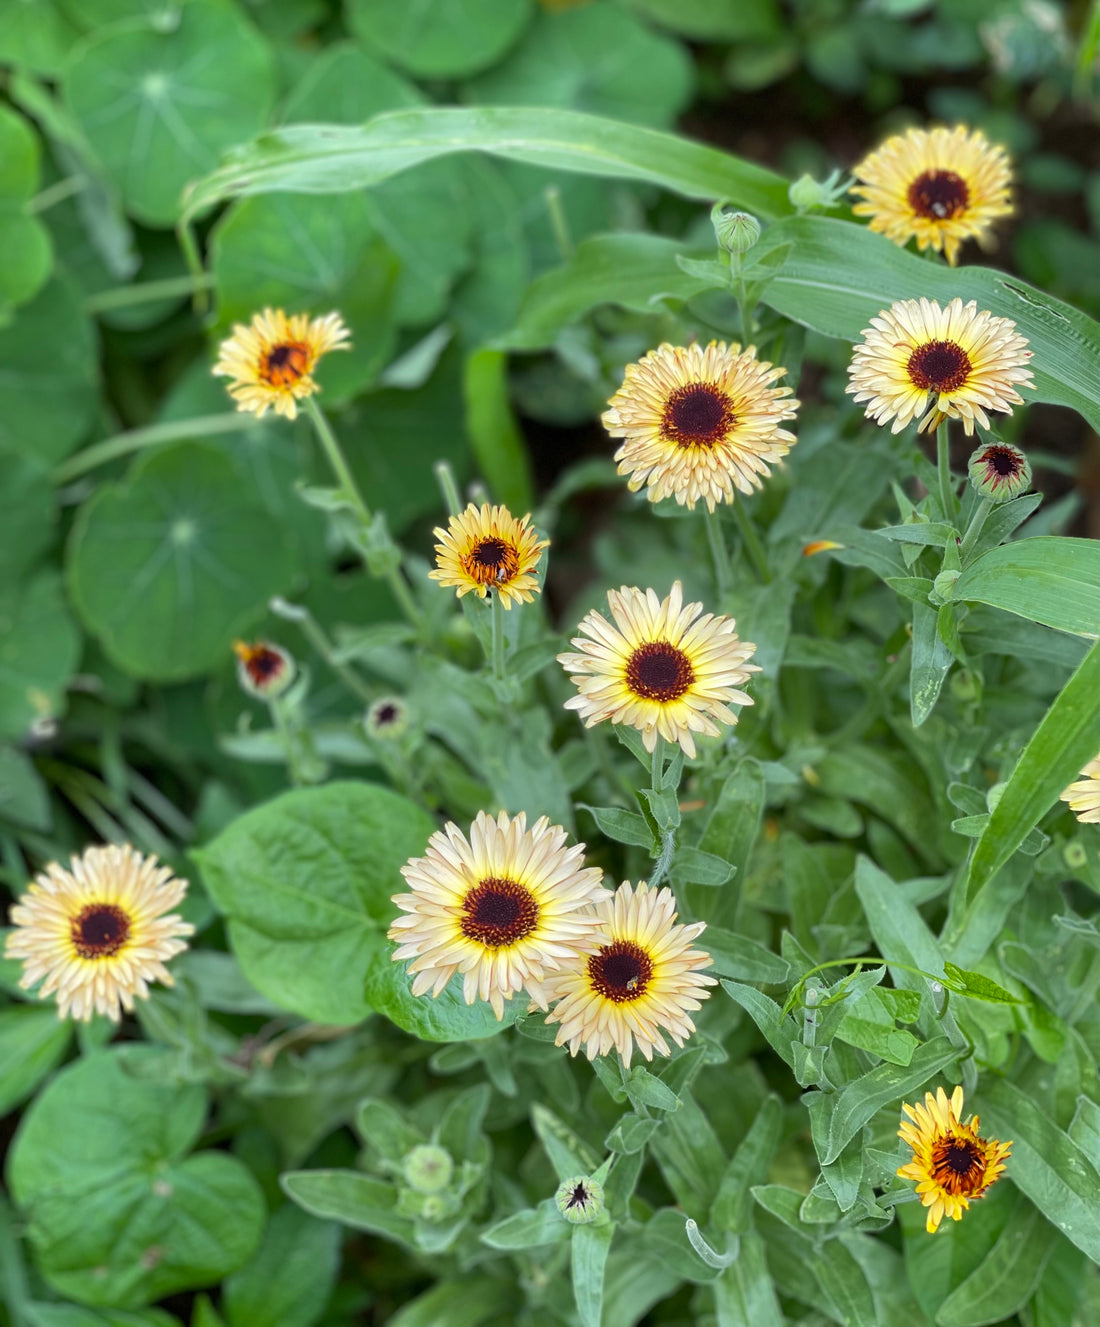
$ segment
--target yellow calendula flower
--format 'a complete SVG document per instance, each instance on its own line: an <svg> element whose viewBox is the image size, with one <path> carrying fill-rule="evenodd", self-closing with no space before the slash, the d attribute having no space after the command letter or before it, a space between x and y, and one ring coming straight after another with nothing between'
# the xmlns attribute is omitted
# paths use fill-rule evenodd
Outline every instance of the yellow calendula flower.
<svg viewBox="0 0 1100 1327"><path fill-rule="evenodd" d="M1065 801L1081 823L1090 824L1100 824L1100 756L1087 763L1082 770L1080 779L1067 787L1060 796L1061 800Z"/></svg>
<svg viewBox="0 0 1100 1327"><path fill-rule="evenodd" d="M249 325L236 324L232 336L221 343L213 374L230 378L227 389L237 404L237 409L262 417L269 408L290 419L297 418L298 402L320 390L311 375L321 357L330 351L351 349L350 332L336 312L311 319L305 312L288 317L282 310L265 309L253 317Z"/></svg>
<svg viewBox="0 0 1100 1327"><path fill-rule="evenodd" d="M57 863L49 864L9 913L15 929L7 938L5 957L23 960L24 970L19 986L29 988L42 980L41 997L56 993L59 1016L89 1021L94 1011L119 1022L121 1008L132 1011L135 997L147 998L149 982L174 983L164 963L187 948L184 938L194 930L176 914L163 915L182 901L188 885L151 856L145 857L130 846L89 847L81 857L73 856L68 870Z"/></svg>
<svg viewBox="0 0 1100 1327"><path fill-rule="evenodd" d="M903 1112L908 1117L897 1133L913 1150L913 1160L896 1171L899 1176L915 1181L923 1205L928 1208L926 1227L929 1233L935 1233L944 1215L958 1222L971 1201L982 1197L1003 1172L1013 1144L982 1138L978 1132L979 1118L975 1115L964 1123L960 1120L964 1097L962 1086L957 1086L949 1099L941 1086L935 1094L927 1093L924 1104L903 1104Z"/></svg>
<svg viewBox="0 0 1100 1327"><path fill-rule="evenodd" d="M718 503L732 503L735 488L746 494L761 486L770 465L785 456L797 439L778 425L794 417L798 405L789 388L772 385L787 371L757 360L755 348L713 341L707 346L676 347L666 343L626 368L624 382L601 419L611 436L625 439L614 456L632 492L647 486L650 501L671 497L691 509L702 499L712 513Z"/></svg>
<svg viewBox="0 0 1100 1327"><path fill-rule="evenodd" d="M757 647L737 637L734 618L702 613L702 604L682 604L682 584L677 580L665 600L658 600L654 590L624 587L607 595L614 626L595 610L585 616L572 643L582 653L556 656L580 692L564 704L578 711L588 727L606 720L630 725L640 730L646 750L654 751L658 736L679 744L689 757L695 754L694 733L719 735L719 724L734 725L738 718L727 706L754 703L740 688L759 667L747 662Z"/></svg>
<svg viewBox="0 0 1100 1327"><path fill-rule="evenodd" d="M503 608L510 609L513 603L529 602L542 590L534 573L542 550L549 546L549 540L540 540L536 531L529 526L530 514L517 521L504 506L478 505L471 503L463 513L451 517L446 529L436 527L436 569L429 572L429 578L439 581L442 586L455 588L459 599L472 591L484 598L495 589Z"/></svg>
<svg viewBox="0 0 1100 1327"><path fill-rule="evenodd" d="M705 923L676 924L676 902L669 888L655 889L640 881L635 889L627 881L595 907L601 925L586 956L527 987L533 1001L543 1009L554 1003L546 1022L560 1024L555 1044L567 1043L573 1056L583 1044L588 1059L616 1050L628 1068L635 1045L648 1062L656 1053L667 1057L669 1051L664 1032L680 1047L695 1029L689 1012L699 1009L715 979L698 971L712 963L710 953L690 946L705 928Z"/></svg>
<svg viewBox="0 0 1100 1327"><path fill-rule="evenodd" d="M967 435L972 435L976 424L989 429L987 410L1011 413L1012 405L1024 403L1014 387L1020 385L1031 388L1032 373L1026 366L1032 355L1026 339L1017 333L1015 322L977 309L976 302L956 298L943 308L935 301L924 299L900 301L870 320L872 325L863 331L864 340L855 346L846 390L858 402L867 402L864 413L882 426L893 420L891 431L897 434L928 407L919 430L935 429L945 418L961 419Z"/></svg>
<svg viewBox="0 0 1100 1327"><path fill-rule="evenodd" d="M456 973L462 973L464 998L469 1005L478 997L490 1002L498 1020L503 1018L504 1004L526 984L575 959L597 924L591 907L604 893L600 869L583 867L583 844L566 847L566 831L542 816L529 830L524 812L511 819L504 811L494 818L481 811L471 827L468 840L453 822L431 836L425 857L412 859L401 870L411 892L393 897L401 912L387 934L399 944L394 961L409 960L413 995L439 995Z"/></svg>
<svg viewBox="0 0 1100 1327"><path fill-rule="evenodd" d="M851 209L857 215L870 217L870 228L903 246L914 236L921 251L931 248L942 252L954 266L961 242L972 237L984 243L997 219L1013 214L1010 196L1011 168L1004 148L990 144L983 134L961 125L951 129L940 126L929 131L914 128L890 138L852 170L859 183L850 190L861 199Z"/></svg>

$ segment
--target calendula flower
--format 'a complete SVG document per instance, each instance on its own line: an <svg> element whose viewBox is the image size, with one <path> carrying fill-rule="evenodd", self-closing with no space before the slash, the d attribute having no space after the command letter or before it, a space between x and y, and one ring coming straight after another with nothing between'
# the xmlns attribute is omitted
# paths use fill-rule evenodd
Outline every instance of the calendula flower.
<svg viewBox="0 0 1100 1327"><path fill-rule="evenodd" d="M995 221L1013 213L1010 197L1011 169L1003 147L991 145L982 133L960 125L951 130L941 126L928 131L914 128L890 138L855 167L853 173L859 182L850 191L861 199L852 209L855 214L870 217L870 228L903 246L914 236L921 251L931 248L943 252L953 266L962 240L973 238L985 243Z"/></svg>
<svg viewBox="0 0 1100 1327"><path fill-rule="evenodd" d="M751 705L752 699L739 689L759 667L747 662L757 647L737 637L734 618L702 613L701 603L682 605L682 586L678 580L662 602L652 590L624 587L607 595L614 626L595 610L586 615L572 644L583 653L556 656L580 692L564 704L578 711L588 727L605 720L639 728L646 750L654 751L658 736L679 744L689 757L695 754L694 732L718 736L720 724L734 725L737 721L728 704Z"/></svg>
<svg viewBox="0 0 1100 1327"><path fill-rule="evenodd" d="M188 947L183 937L193 934L193 927L175 914L163 915L182 901L188 885L151 856L145 857L129 845L89 847L82 856L73 856L68 870L55 862L46 867L11 910L10 919L16 929L8 935L5 957L24 960L24 971L19 985L26 989L45 979L39 993L43 997L56 993L59 1017L88 1021L95 1011L118 1023L121 1007L132 1011L135 997L147 998L149 982L174 983L164 963Z"/></svg>
<svg viewBox="0 0 1100 1327"><path fill-rule="evenodd" d="M689 1011L697 1010L716 980L698 971L713 962L709 953L690 944L705 928L705 923L677 924L675 899L669 888L655 889L640 881L635 889L627 881L595 906L601 926L587 955L527 988L534 1002L544 1009L554 1002L546 1022L560 1024L555 1044L567 1043L573 1056L583 1044L588 1059L617 1050L628 1068L635 1044L648 1062L655 1052L666 1057L670 1051L662 1033L667 1032L679 1047L695 1029Z"/></svg>
<svg viewBox="0 0 1100 1327"><path fill-rule="evenodd" d="M1100 756L1087 763L1081 772L1081 778L1070 785L1060 795L1060 799L1066 802L1079 821L1086 824L1100 824Z"/></svg>
<svg viewBox="0 0 1100 1327"><path fill-rule="evenodd" d="M431 836L425 857L412 859L400 870L412 892L393 897L402 913L388 930L389 938L400 943L393 960L409 960L413 995L439 995L457 971L463 975L463 994L467 1005L479 997L490 1002L498 1020L503 1018L503 1003L529 982L574 959L598 923L590 906L603 895L601 870L583 867L583 844L566 847L566 831L542 817L528 830L524 812L511 819L503 810L497 818L479 812L467 839L453 822Z"/></svg>
<svg viewBox="0 0 1100 1327"><path fill-rule="evenodd" d="M517 521L504 506L478 505L471 503L464 512L450 518L447 528L436 528L436 568L427 574L445 587L455 587L459 598L473 591L483 599L494 589L503 607L510 610L513 602L529 602L542 590L534 573L542 550L550 545L548 540L540 540L536 531L529 527L530 514Z"/></svg>
<svg viewBox="0 0 1100 1327"><path fill-rule="evenodd" d="M270 700L284 693L293 681L295 674L294 660L288 652L278 645L265 641L257 641L251 644L238 640L233 647L237 660L238 681L243 690L257 698Z"/></svg>
<svg viewBox="0 0 1100 1327"><path fill-rule="evenodd" d="M1032 472L1027 456L1018 448L1008 443L993 443L978 447L971 456L968 463L968 474L971 482L979 494L996 502L1004 502L1026 493L1031 484Z"/></svg>
<svg viewBox="0 0 1100 1327"><path fill-rule="evenodd" d="M973 434L976 423L988 429L987 409L1011 413L1011 405L1023 403L1014 385L1031 386L1032 373L1026 366L1031 357L1027 340L1017 333L1015 322L977 309L976 302L954 298L944 309L936 302L924 298L897 302L874 318L854 350L846 391L858 402L866 401L865 414L883 426L893 419L892 433L900 432L931 403L919 426L921 431L936 428L945 417L961 419L967 436Z"/></svg>
<svg viewBox="0 0 1100 1327"><path fill-rule="evenodd" d="M787 370L756 359L755 348L713 341L707 346L675 347L666 343L626 368L624 381L601 419L611 436L625 439L615 456L632 492L646 485L651 502L671 496L691 510L702 499L712 513L717 503L732 503L735 488L746 494L761 486L769 465L784 457L797 439L778 424L794 417L799 402L791 397L791 388L772 386Z"/></svg>
<svg viewBox="0 0 1100 1327"><path fill-rule="evenodd" d="M311 319L303 313L288 317L283 311L266 308L246 326L236 323L232 336L221 343L213 374L230 378L228 390L240 410L262 417L269 408L291 420L297 417L298 402L320 390L311 375L321 357L331 350L350 350L350 332L336 312Z"/></svg>
<svg viewBox="0 0 1100 1327"><path fill-rule="evenodd" d="M898 1134L913 1150L913 1161L897 1170L898 1176L914 1180L923 1205L928 1208L926 1227L929 1233L934 1233L945 1215L958 1222L971 1201L982 1197L1004 1170L1013 1144L982 1138L978 1132L979 1118L975 1115L962 1124L963 1089L958 1085L949 1100L941 1086L935 1094L926 1093L924 1104L903 1104L902 1110L909 1120L901 1124Z"/></svg>
<svg viewBox="0 0 1100 1327"><path fill-rule="evenodd" d="M369 735L374 738L389 741L393 741L404 735L409 725L409 711L406 703L396 696L385 696L374 702L368 709L365 720L365 726Z"/></svg>

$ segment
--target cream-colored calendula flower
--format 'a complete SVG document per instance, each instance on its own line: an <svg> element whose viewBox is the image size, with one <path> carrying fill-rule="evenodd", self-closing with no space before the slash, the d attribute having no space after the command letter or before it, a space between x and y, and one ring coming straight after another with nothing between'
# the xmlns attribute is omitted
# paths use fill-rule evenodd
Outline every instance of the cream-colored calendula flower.
<svg viewBox="0 0 1100 1327"><path fill-rule="evenodd" d="M1100 756L1087 763L1081 772L1081 777L1066 788L1060 796L1061 800L1065 801L1081 823L1090 824L1100 824Z"/></svg>
<svg viewBox="0 0 1100 1327"><path fill-rule="evenodd" d="M89 1021L94 1011L118 1022L121 1008L132 1011L135 997L147 999L149 982L174 983L165 963L188 947L183 937L193 934L193 927L175 914L163 915L182 901L188 884L130 846L89 847L81 857L73 856L69 869L52 862L34 881L10 911L14 931L8 935L5 957L23 960L24 970L19 986L29 988L42 980L41 997L56 993L59 1016Z"/></svg>
<svg viewBox="0 0 1100 1327"><path fill-rule="evenodd" d="M964 1096L962 1086L957 1086L949 1099L941 1086L935 1094L926 1093L924 1104L902 1104L906 1117L897 1134L913 1149L913 1160L896 1171L899 1176L915 1181L923 1205L928 1208L926 1227L929 1233L935 1233L944 1215L958 1222L971 1201L982 1197L1003 1172L1013 1144L982 1138L978 1132L979 1118L975 1115L964 1123L961 1119Z"/></svg>
<svg viewBox="0 0 1100 1327"><path fill-rule="evenodd" d="M684 348L665 343L626 369L624 383L612 398L602 420L611 436L624 439L615 456L632 492L646 486L651 502L670 497L692 509L702 499L712 513L718 503L732 503L735 489L747 494L760 487L770 465L784 457L797 439L778 425L793 418L800 403L791 396L791 388L773 385L787 370L757 360L755 348L712 341L705 348L695 343Z"/></svg>
<svg viewBox="0 0 1100 1327"><path fill-rule="evenodd" d="M466 837L453 822L431 836L424 858L413 858L401 870L411 892L393 897L401 912L387 934L400 945L393 955L395 961L409 960L413 995L439 995L456 973L462 974L464 1000L470 1005L477 997L490 1002L498 1019L503 1018L504 1003L527 984L575 958L598 923L591 907L604 893L600 869L583 867L583 844L566 847L566 831L542 816L529 830L524 812L512 818L502 810L496 818L480 812Z"/></svg>
<svg viewBox="0 0 1100 1327"><path fill-rule="evenodd" d="M955 298L943 309L937 302L923 298L898 302L874 318L854 350L846 391L858 402L867 402L864 413L882 426L893 420L891 431L897 434L928 407L920 423L920 430L934 429L946 418L962 419L966 435L972 435L976 424L988 429L987 410L1011 413L1012 405L1023 403L1015 388L1018 384L1031 388L1032 373L1026 366L1032 355L1026 339L1017 333L1015 322L977 309L976 303Z"/></svg>
<svg viewBox="0 0 1100 1327"><path fill-rule="evenodd" d="M587 954L527 988L532 998L543 1010L554 1004L546 1022L560 1024L555 1044L567 1043L574 1056L583 1044L588 1059L617 1050L628 1068L635 1045L646 1059L670 1053L663 1032L679 1046L695 1031L690 1012L698 1009L716 980L698 971L712 963L710 953L690 946L705 928L705 923L676 924L676 902L669 888L655 889L640 881L635 889L627 881L595 907L601 925Z"/></svg>
<svg viewBox="0 0 1100 1327"><path fill-rule="evenodd" d="M862 200L853 205L853 214L870 217L870 227L902 246L915 236L920 250L933 249L943 252L953 266L961 243L970 237L986 243L995 221L1013 213L1010 196L1011 168L1004 148L990 144L983 134L961 125L954 128L912 129L889 138L852 170L858 182L850 191Z"/></svg>
<svg viewBox="0 0 1100 1327"><path fill-rule="evenodd" d="M266 308L253 317L249 325L236 324L232 336L221 343L213 375L231 378L227 388L239 409L262 417L269 408L290 419L297 418L298 402L321 390L311 375L321 357L330 351L351 349L350 332L336 312L311 319L305 312L288 317L281 309Z"/></svg>
<svg viewBox="0 0 1100 1327"><path fill-rule="evenodd" d="M429 578L439 581L442 586L455 588L459 599L472 591L484 598L495 589L503 608L510 609L513 603L530 602L541 589L535 573L542 550L549 546L549 540L540 540L536 531L529 526L530 514L517 521L504 506L477 505L472 503L463 512L450 518L447 528L436 528L436 568L428 573Z"/></svg>
<svg viewBox="0 0 1100 1327"><path fill-rule="evenodd" d="M665 600L658 600L654 590L624 587L607 595L614 626L595 610L586 615L577 629L582 634L571 641L581 653L556 656L580 692L564 704L578 711L588 727L605 720L638 728L647 751L654 751L658 736L679 744L689 757L695 754L694 733L719 735L719 724L734 725L738 717L727 707L754 703L740 688L759 667L747 662L757 647L737 637L734 618L702 613L702 604L682 604L682 584L677 580Z"/></svg>

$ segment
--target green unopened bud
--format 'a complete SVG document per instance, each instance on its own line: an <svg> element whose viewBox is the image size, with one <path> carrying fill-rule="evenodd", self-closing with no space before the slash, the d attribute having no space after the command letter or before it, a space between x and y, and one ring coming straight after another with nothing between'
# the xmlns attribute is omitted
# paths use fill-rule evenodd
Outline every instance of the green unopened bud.
<svg viewBox="0 0 1100 1327"><path fill-rule="evenodd" d="M987 791L986 798L987 808L990 813L995 811L1000 801L1007 786L1005 782L1000 782L995 784Z"/></svg>
<svg viewBox="0 0 1100 1327"><path fill-rule="evenodd" d="M559 1211L566 1220L574 1224L588 1224L596 1220L604 1212L604 1192L601 1184L587 1176L578 1176L565 1180L557 1190L555 1201Z"/></svg>
<svg viewBox="0 0 1100 1327"><path fill-rule="evenodd" d="M969 669L962 668L952 674L950 686L952 694L961 702L970 702L981 698L981 683L977 675Z"/></svg>
<svg viewBox="0 0 1100 1327"><path fill-rule="evenodd" d="M296 669L292 656L278 645L265 641L258 641L251 644L238 640L233 647L237 660L237 670L239 685L249 694L263 700L272 700L283 694L294 680Z"/></svg>
<svg viewBox="0 0 1100 1327"><path fill-rule="evenodd" d="M729 253L742 254L752 247L760 237L761 229L759 222L751 214L741 211L728 210L724 204L720 203L712 207L711 218L718 244Z"/></svg>
<svg viewBox="0 0 1100 1327"><path fill-rule="evenodd" d="M1004 502L1027 492L1031 485L1032 471L1026 455L1018 448L1010 444L998 442L980 446L971 456L968 465L969 478L978 493L994 502Z"/></svg>
<svg viewBox="0 0 1100 1327"><path fill-rule="evenodd" d="M415 1147L403 1158L402 1169L404 1178L409 1187L422 1194L428 1195L441 1193L449 1186L454 1172L454 1164L451 1156L447 1150L437 1145L423 1144Z"/></svg>
<svg viewBox="0 0 1100 1327"><path fill-rule="evenodd" d="M1088 852L1084 844L1076 840L1068 842L1064 847L1062 855L1067 868L1073 871L1082 871L1088 863Z"/></svg>
<svg viewBox="0 0 1100 1327"><path fill-rule="evenodd" d="M788 199L799 213L821 208L828 208L838 205L852 182L850 179L842 179L842 172L834 169L824 181L818 181L808 174L804 174L788 187Z"/></svg>
<svg viewBox="0 0 1100 1327"><path fill-rule="evenodd" d="M408 728L409 720L408 708L402 700L396 697L388 696L380 699L370 706L365 719L365 725L369 736L380 740L393 741L402 736Z"/></svg>
<svg viewBox="0 0 1100 1327"><path fill-rule="evenodd" d="M950 599L955 584L960 576L961 572L952 568L939 573L935 579L931 597L937 602L942 604Z"/></svg>

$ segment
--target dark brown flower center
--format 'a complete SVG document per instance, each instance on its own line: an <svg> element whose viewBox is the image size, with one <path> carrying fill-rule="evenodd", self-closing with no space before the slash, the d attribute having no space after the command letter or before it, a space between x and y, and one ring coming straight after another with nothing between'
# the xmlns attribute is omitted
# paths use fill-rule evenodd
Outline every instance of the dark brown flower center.
<svg viewBox="0 0 1100 1327"><path fill-rule="evenodd" d="M984 1187L985 1159L982 1148L971 1139L954 1135L938 1139L933 1145L931 1159L932 1178L948 1193L972 1196Z"/></svg>
<svg viewBox="0 0 1100 1327"><path fill-rule="evenodd" d="M616 941L610 945L603 947L588 959L588 974L591 987L606 999L616 1003L627 1003L640 999L644 994L653 975L653 963L647 952L638 945L628 941Z"/></svg>
<svg viewBox="0 0 1100 1327"><path fill-rule="evenodd" d="M308 371L310 359L310 349L307 344L300 342L289 342L275 345L263 356L259 371L261 377L272 386L281 387L290 387L304 376Z"/></svg>
<svg viewBox="0 0 1100 1327"><path fill-rule="evenodd" d="M566 1204L567 1209L573 1209L577 1207L582 1207L588 1203L589 1199L589 1193L587 1187L583 1181L578 1181L572 1189L569 1194Z"/></svg>
<svg viewBox="0 0 1100 1327"><path fill-rule="evenodd" d="M645 642L635 649L627 662L625 680L628 687L635 696L667 703L677 700L687 692L695 680L695 672L686 654L668 642Z"/></svg>
<svg viewBox="0 0 1100 1327"><path fill-rule="evenodd" d="M1015 452L1006 447L990 445L979 458L979 464L984 464L999 478L1013 478L1023 472L1022 458Z"/></svg>
<svg viewBox="0 0 1100 1327"><path fill-rule="evenodd" d="M284 659L278 652L261 643L253 646L242 645L237 648L238 655L250 679L257 685L261 685L276 677L284 669Z"/></svg>
<svg viewBox="0 0 1100 1327"><path fill-rule="evenodd" d="M932 170L922 174L909 186L908 201L915 214L934 220L947 220L956 217L966 209L969 203L969 189L964 180L955 172L943 170Z"/></svg>
<svg viewBox="0 0 1100 1327"><path fill-rule="evenodd" d="M959 390L966 382L972 369L971 360L964 350L954 342L939 340L920 345L911 353L907 366L909 376L914 385L922 390L945 393Z"/></svg>
<svg viewBox="0 0 1100 1327"><path fill-rule="evenodd" d="M505 878L490 877L481 881L465 897L462 904L461 930L466 937L492 949L516 944L534 931L538 924L540 913L539 905L529 890L518 882Z"/></svg>
<svg viewBox="0 0 1100 1327"><path fill-rule="evenodd" d="M378 725L382 726L390 724L396 719L398 711L396 705L392 703L384 703L376 708L374 715L375 721Z"/></svg>
<svg viewBox="0 0 1100 1327"><path fill-rule="evenodd" d="M95 959L111 957L120 951L130 936L131 924L129 916L118 906L106 904L92 904L87 906L71 921L71 938L77 954L84 959Z"/></svg>
<svg viewBox="0 0 1100 1327"><path fill-rule="evenodd" d="M681 447L711 448L723 439L737 422L729 396L709 383L693 383L676 389L668 396L663 413L661 427L663 437Z"/></svg>
<svg viewBox="0 0 1100 1327"><path fill-rule="evenodd" d="M511 543L498 537L487 537L478 541L462 559L463 568L467 575L481 586L510 581L517 574L519 565L516 549Z"/></svg>

